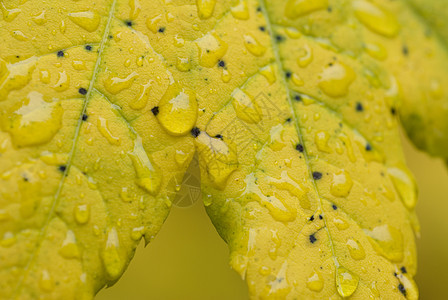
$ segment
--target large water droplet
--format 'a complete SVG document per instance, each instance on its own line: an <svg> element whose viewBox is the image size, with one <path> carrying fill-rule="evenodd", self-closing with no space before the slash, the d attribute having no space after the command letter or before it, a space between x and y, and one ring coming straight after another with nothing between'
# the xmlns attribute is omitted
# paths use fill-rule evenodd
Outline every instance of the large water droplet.
<svg viewBox="0 0 448 300"><path fill-rule="evenodd" d="M82 28L90 32L91 32L95 31L98 27L101 19L99 15L95 12L87 11L83 11L85 12L77 12L69 13L68 15L71 21L73 22Z"/></svg>
<svg viewBox="0 0 448 300"><path fill-rule="evenodd" d="M332 183L330 189L331 194L336 197L347 197L349 194L353 185L353 181L352 181L351 177L347 171L342 171L341 173L337 174L333 174L333 178Z"/></svg>
<svg viewBox="0 0 448 300"><path fill-rule="evenodd" d="M59 130L61 125L63 110L60 102L49 103L43 100L43 95L38 92L33 91L28 94L27 98L19 102L8 111L0 116L0 122L4 130L10 133L14 144L18 147L22 147L41 144L49 142Z"/></svg>
<svg viewBox="0 0 448 300"><path fill-rule="evenodd" d="M369 236L373 246L376 251L388 259L394 262L401 262L404 255L403 238L402 234L399 230L392 226L387 224L376 227L371 231L366 229L363 231Z"/></svg>
<svg viewBox="0 0 448 300"><path fill-rule="evenodd" d="M355 292L358 286L359 282L359 278L358 276L347 269L341 266L340 265L337 269L336 274L336 281L338 293L344 298L349 297Z"/></svg>
<svg viewBox="0 0 448 300"><path fill-rule="evenodd" d="M297 18L318 10L325 9L328 7L328 0L289 0L286 5L285 10L285 14L288 18L293 19Z"/></svg>
<svg viewBox="0 0 448 300"><path fill-rule="evenodd" d="M370 2L362 0L354 1L353 5L356 17L369 29L374 32L387 37L395 37L398 33L400 29L400 26L395 16L390 12Z"/></svg>
<svg viewBox="0 0 448 300"><path fill-rule="evenodd" d="M159 112L156 117L162 126L172 135L180 136L189 133L196 123L198 111L196 96L193 91L186 88L180 88L177 83L172 83L168 88L158 105Z"/></svg>
<svg viewBox="0 0 448 300"><path fill-rule="evenodd" d="M162 173L155 164L151 162L151 160L148 156L143 147L141 137L138 136L134 141L134 147L133 151L128 154L132 161L137 177L136 181L139 186L143 188L151 194L156 195L159 191L162 180Z"/></svg>
<svg viewBox="0 0 448 300"><path fill-rule="evenodd" d="M355 79L356 75L352 68L341 63L334 63L327 66L320 75L319 86L323 92L332 97L341 97L346 95L350 86Z"/></svg>
<svg viewBox="0 0 448 300"><path fill-rule="evenodd" d="M204 36L196 41L197 46L199 50L199 61L200 65L206 67L210 68L216 65L221 58L226 54L228 47L224 41L219 38L217 34L213 32L214 33L209 33Z"/></svg>

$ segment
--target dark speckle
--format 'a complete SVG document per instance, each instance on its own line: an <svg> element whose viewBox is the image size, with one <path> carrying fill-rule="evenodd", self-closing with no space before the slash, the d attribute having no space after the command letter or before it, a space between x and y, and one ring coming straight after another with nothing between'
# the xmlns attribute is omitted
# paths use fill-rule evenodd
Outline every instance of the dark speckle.
<svg viewBox="0 0 448 300"><path fill-rule="evenodd" d="M158 30L159 33L164 33L165 31L165 27L160 27Z"/></svg>
<svg viewBox="0 0 448 300"><path fill-rule="evenodd" d="M295 101L302 101L302 97L299 95L295 95L294 98Z"/></svg>
<svg viewBox="0 0 448 300"><path fill-rule="evenodd" d="M259 5L257 8L257 12L261 12L262 10L262 9Z"/></svg>
<svg viewBox="0 0 448 300"><path fill-rule="evenodd" d="M57 52L57 56L60 57L64 57L64 51L61 50Z"/></svg>
<svg viewBox="0 0 448 300"><path fill-rule="evenodd" d="M314 219L314 215L312 215L309 219L309 221L314 221L315 217Z"/></svg>
<svg viewBox="0 0 448 300"><path fill-rule="evenodd" d="M365 147L366 151L371 151L372 149L372 147L368 142Z"/></svg>
<svg viewBox="0 0 448 300"><path fill-rule="evenodd" d="M259 30L263 32L265 32L266 28L263 26L259 26Z"/></svg>
<svg viewBox="0 0 448 300"><path fill-rule="evenodd" d="M130 20L126 20L125 23L128 27L132 27L134 25L132 21Z"/></svg>
<svg viewBox="0 0 448 300"><path fill-rule="evenodd" d="M332 8L330 5L327 9L327 10L330 14L332 12Z"/></svg>
<svg viewBox="0 0 448 300"><path fill-rule="evenodd" d="M296 146L296 150L302 153L303 153L304 149L303 145L301 144L297 144Z"/></svg>
<svg viewBox="0 0 448 300"><path fill-rule="evenodd" d="M314 234L311 234L309 237L310 242L313 244L317 241L317 240Z"/></svg>
<svg viewBox="0 0 448 300"><path fill-rule="evenodd" d="M405 44L402 48L402 52L404 56L408 56L409 54L409 50L407 46Z"/></svg>
<svg viewBox="0 0 448 300"><path fill-rule="evenodd" d="M84 47L87 51L91 51L92 50L92 46L91 45L87 45Z"/></svg>
<svg viewBox="0 0 448 300"><path fill-rule="evenodd" d="M200 129L196 127L194 127L191 131L192 136L196 138L197 137L198 137L200 133Z"/></svg>
<svg viewBox="0 0 448 300"><path fill-rule="evenodd" d="M65 172L66 170L66 165L60 165L58 168L60 172Z"/></svg>
<svg viewBox="0 0 448 300"><path fill-rule="evenodd" d="M390 110L392 115L396 115L396 109L393 107L392 106L391 110Z"/></svg>
<svg viewBox="0 0 448 300"><path fill-rule="evenodd" d="M87 94L87 90L84 88L79 88L78 92L82 95L86 95Z"/></svg>
<svg viewBox="0 0 448 300"><path fill-rule="evenodd" d="M214 137L222 140L223 138L224 137L220 134L218 134Z"/></svg>
<svg viewBox="0 0 448 300"><path fill-rule="evenodd" d="M323 216L321 215L319 215L319 219L322 220L323 220Z"/></svg>
<svg viewBox="0 0 448 300"><path fill-rule="evenodd" d="M337 207L334 203L332 206L333 210L337 210Z"/></svg>
<svg viewBox="0 0 448 300"><path fill-rule="evenodd" d="M286 78L290 79L289 78L291 77L292 73L290 71L286 71L285 74Z"/></svg>
<svg viewBox="0 0 448 300"><path fill-rule="evenodd" d="M85 121L87 121L88 117L88 115L87 114L83 114L82 116L82 120Z"/></svg>
<svg viewBox="0 0 448 300"><path fill-rule="evenodd" d="M219 60L218 65L220 67L225 67L226 65L225 61L221 60Z"/></svg>
<svg viewBox="0 0 448 300"><path fill-rule="evenodd" d="M154 115L155 116L157 116L159 113L159 108L160 107L156 106L152 108L151 111Z"/></svg>
<svg viewBox="0 0 448 300"><path fill-rule="evenodd" d="M281 42L285 40L285 37L281 35L276 35L275 38L277 42Z"/></svg>
<svg viewBox="0 0 448 300"><path fill-rule="evenodd" d="M322 173L318 172L313 172L313 176L314 180L318 180L322 178Z"/></svg>
<svg viewBox="0 0 448 300"><path fill-rule="evenodd" d="M404 267L400 267L402 268L400 269L403 274L406 274L407 273L407 269L403 266Z"/></svg>
<svg viewBox="0 0 448 300"><path fill-rule="evenodd" d="M404 285L400 283L398 286L399 291L406 297L407 295L406 289L405 289Z"/></svg>
<svg viewBox="0 0 448 300"><path fill-rule="evenodd" d="M288 123L289 123L293 120L291 118L287 118L286 121Z"/></svg>
<svg viewBox="0 0 448 300"><path fill-rule="evenodd" d="M365 109L364 108L362 104L363 103L357 102L356 107L356 111L361 112Z"/></svg>

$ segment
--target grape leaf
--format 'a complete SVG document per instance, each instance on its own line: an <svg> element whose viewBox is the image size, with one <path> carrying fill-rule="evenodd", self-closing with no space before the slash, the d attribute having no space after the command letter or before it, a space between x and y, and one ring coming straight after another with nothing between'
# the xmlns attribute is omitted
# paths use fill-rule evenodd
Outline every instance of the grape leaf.
<svg viewBox="0 0 448 300"><path fill-rule="evenodd" d="M8 299L62 298L89 299L104 286L114 284L126 268L141 237L149 243L163 223L184 174L195 152L199 157L205 206L220 235L230 245L232 266L247 281L252 298L403 298L416 299L419 294L412 278L416 272L414 232L420 230L413 210L417 199L414 180L405 164L398 133L397 110L408 128L420 124L414 140L435 152L426 138L420 138L430 122L426 110L421 121L408 120L422 93L440 94L447 78L439 66L447 62L439 37L427 34L427 27L414 8L404 1L285 0L281 1L247 0L169 0L35 1L1 1L0 54L0 237L0 297Z"/></svg>

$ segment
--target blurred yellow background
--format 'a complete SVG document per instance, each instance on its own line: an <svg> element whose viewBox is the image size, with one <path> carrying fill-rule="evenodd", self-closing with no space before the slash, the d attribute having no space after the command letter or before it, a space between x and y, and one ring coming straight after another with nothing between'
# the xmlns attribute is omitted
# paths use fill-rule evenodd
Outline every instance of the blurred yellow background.
<svg viewBox="0 0 448 300"><path fill-rule="evenodd" d="M163 228L155 240L145 249L142 245L137 251L135 257L122 279L114 286L99 293L96 300L141 300L145 299L170 300L222 300L226 299L241 300L248 298L245 285L236 273L230 269L228 262L228 249L214 229L200 201L188 208L174 208ZM448 285L448 229L448 172L441 160L431 158L415 149L407 140L403 139L408 163L416 178L421 192L417 209L422 228L421 237L418 241L419 259L419 272L417 276L421 299L443 299L446 292L442 289Z"/></svg>

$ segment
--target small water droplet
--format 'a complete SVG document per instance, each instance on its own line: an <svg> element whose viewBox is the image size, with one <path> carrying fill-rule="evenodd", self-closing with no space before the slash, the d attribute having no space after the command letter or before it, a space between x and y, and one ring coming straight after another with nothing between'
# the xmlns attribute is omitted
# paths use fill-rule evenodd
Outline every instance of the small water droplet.
<svg viewBox="0 0 448 300"><path fill-rule="evenodd" d="M350 86L356 77L355 73L352 68L341 63L334 63L327 66L319 76L319 86L326 95L333 97L341 97L346 95Z"/></svg>
<svg viewBox="0 0 448 300"><path fill-rule="evenodd" d="M155 35L158 31L159 27L159 22L162 21L163 17L163 15L161 14L158 15L154 17L151 17L147 19L146 24L149 30L151 30Z"/></svg>
<svg viewBox="0 0 448 300"><path fill-rule="evenodd" d="M404 254L403 238L402 234L399 230L394 227L387 224L375 227L372 231L365 229L364 232L369 236L372 243L373 247L377 252L393 262L398 262L402 261Z"/></svg>
<svg viewBox="0 0 448 300"><path fill-rule="evenodd" d="M394 167L392 168L388 168L388 173L401 199L406 207L411 210L414 208L417 202L417 186L413 177L413 176L407 168L400 168Z"/></svg>
<svg viewBox="0 0 448 300"><path fill-rule="evenodd" d="M311 47L307 44L305 44L299 51L299 57L297 60L297 64L302 68L304 68L308 66L313 60L313 52Z"/></svg>
<svg viewBox="0 0 448 300"><path fill-rule="evenodd" d="M347 246L350 254L353 259L357 260L361 260L365 258L366 256L363 246L357 241L352 239L348 239L346 243Z"/></svg>
<svg viewBox="0 0 448 300"><path fill-rule="evenodd" d="M106 139L111 145L115 145L116 146L120 145L121 141L122 140L118 137L115 137L111 132L108 125L108 120L104 118L100 117L99 117L97 121L97 126L99 131Z"/></svg>
<svg viewBox="0 0 448 300"><path fill-rule="evenodd" d="M20 14L21 10L22 9L14 8L9 8L11 9L6 8L3 1L0 1L0 8L2 12L3 16L3 19L8 22L10 22L12 21Z"/></svg>
<svg viewBox="0 0 448 300"><path fill-rule="evenodd" d="M66 72L65 70L61 72L58 72L58 80L54 86L53 87L56 91L61 92L67 90L70 86L70 77Z"/></svg>
<svg viewBox="0 0 448 300"><path fill-rule="evenodd" d="M147 84L141 86L140 88L140 92L136 97L129 105L132 109L136 110L140 110L146 107L147 104L149 99L149 94L151 90L151 87L154 82L153 80L149 80Z"/></svg>
<svg viewBox="0 0 448 300"><path fill-rule="evenodd" d="M264 54L266 51L266 47L265 47L262 45L251 35L246 34L246 35L242 36L244 37L244 44L247 50L252 54L258 57L264 55Z"/></svg>
<svg viewBox="0 0 448 300"><path fill-rule="evenodd" d="M347 197L349 194L352 188L353 184L351 177L347 171L343 171L341 172L333 175L332 183L330 189L331 194L336 197Z"/></svg>
<svg viewBox="0 0 448 300"><path fill-rule="evenodd" d="M233 100L232 103L238 117L248 123L257 123L261 120L260 109L258 105L254 102L253 98L241 90L242 89L237 88L233 92L231 96Z"/></svg>
<svg viewBox="0 0 448 300"><path fill-rule="evenodd" d="M42 290L46 292L52 292L54 289L54 281L49 272L45 269L43 269L41 274L39 282L39 285Z"/></svg>
<svg viewBox="0 0 448 300"><path fill-rule="evenodd" d="M231 12L234 18L242 20L248 20L250 16L249 13L248 5L247 0L240 0L236 5L231 8Z"/></svg>
<svg viewBox="0 0 448 300"><path fill-rule="evenodd" d="M276 80L276 76L274 70L274 68L271 64L260 69L260 74L265 77L268 82L272 85Z"/></svg>
<svg viewBox="0 0 448 300"><path fill-rule="evenodd" d="M13 30L12 32L11 30L11 35L16 39L19 41L27 41L29 39L22 31L18 30Z"/></svg>
<svg viewBox="0 0 448 300"><path fill-rule="evenodd" d="M75 219L78 224L82 225L87 223L90 217L90 208L88 204L79 204L81 205L77 205L74 209L74 215Z"/></svg>
<svg viewBox="0 0 448 300"><path fill-rule="evenodd" d="M336 281L338 293L344 298L349 297L355 292L358 286L359 282L359 277L355 274L347 269L341 266L340 265L337 269L336 274Z"/></svg>
<svg viewBox="0 0 448 300"><path fill-rule="evenodd" d="M101 254L102 259L107 273L112 280L118 279L122 273L124 269L125 265L125 261L120 257L119 250L120 244L118 235L115 226L108 231L106 244L104 249Z"/></svg>
<svg viewBox="0 0 448 300"><path fill-rule="evenodd" d="M365 49L368 54L372 57L378 60L382 61L386 59L388 55L387 50L385 47L380 44L374 43L368 43L365 45Z"/></svg>
<svg viewBox="0 0 448 300"><path fill-rule="evenodd" d="M42 25L46 23L47 22L46 15L45 16L46 11L44 9L43 11L36 15L32 17L33 22L38 25Z"/></svg>
<svg viewBox="0 0 448 300"><path fill-rule="evenodd" d="M316 272L313 272L310 277L308 277L307 283L307 287L312 291L316 292L320 292L323 289L324 285L324 281L320 273Z"/></svg>
<svg viewBox="0 0 448 300"><path fill-rule="evenodd" d="M74 69L79 71L82 70L87 70L87 69L85 65L84 61L80 60L73 60L72 63L72 65Z"/></svg>
<svg viewBox="0 0 448 300"><path fill-rule="evenodd" d="M136 19L140 13L141 11L141 5L139 1L140 0L129 0L130 12L129 18L132 20Z"/></svg>
<svg viewBox="0 0 448 300"><path fill-rule="evenodd" d="M107 91L112 94L114 95L130 87L134 81L134 79L138 74L135 72L133 72L124 78L121 78L112 74L104 81L104 85Z"/></svg>
<svg viewBox="0 0 448 300"><path fill-rule="evenodd" d="M319 151L327 153L331 153L333 152L331 148L329 147L328 142L330 138L330 136L328 132L326 131L317 131L315 135L315 142L316 146Z"/></svg>
<svg viewBox="0 0 448 300"><path fill-rule="evenodd" d="M70 20L77 25L86 30L89 32L92 32L96 30L100 24L101 18L96 12L86 11L82 12L77 12L69 13L68 15Z"/></svg>
<svg viewBox="0 0 448 300"><path fill-rule="evenodd" d="M343 219L339 217L335 217L333 220L334 225L340 230L344 230L348 228L349 226L348 222Z"/></svg>
<svg viewBox="0 0 448 300"><path fill-rule="evenodd" d="M318 10L326 9L328 6L328 0L289 0L286 5L285 10L285 14L288 18L293 19L306 15Z"/></svg>
<svg viewBox="0 0 448 300"><path fill-rule="evenodd" d="M400 30L400 26L395 16L390 12L370 2L362 0L357 1L353 2L354 12L359 21L363 24L369 29L374 32L387 37L394 37L398 34Z"/></svg>
<svg viewBox="0 0 448 300"><path fill-rule="evenodd" d="M184 58L182 57L178 57L177 60L176 67L179 71L183 72L187 72L190 71L191 67L191 61L188 57Z"/></svg>
<svg viewBox="0 0 448 300"><path fill-rule="evenodd" d="M74 258L78 258L80 255L78 247L76 243L76 238L74 232L70 230L68 230L66 234L66 236L59 251L59 254L65 258L70 259Z"/></svg>
<svg viewBox="0 0 448 300"><path fill-rule="evenodd" d="M15 235L11 232L5 232L2 239L0 240L0 244L1 246L6 248L10 247L16 243L16 239Z"/></svg>
<svg viewBox="0 0 448 300"><path fill-rule="evenodd" d="M199 18L203 19L207 19L211 17L213 14L214 9L216 4L216 0L196 0L198 14Z"/></svg>
<svg viewBox="0 0 448 300"><path fill-rule="evenodd" d="M224 41L219 38L217 34L213 32L214 33L209 33L204 36L196 41L196 44L199 50L199 65L210 68L215 66L218 62L227 52L228 46Z"/></svg>

